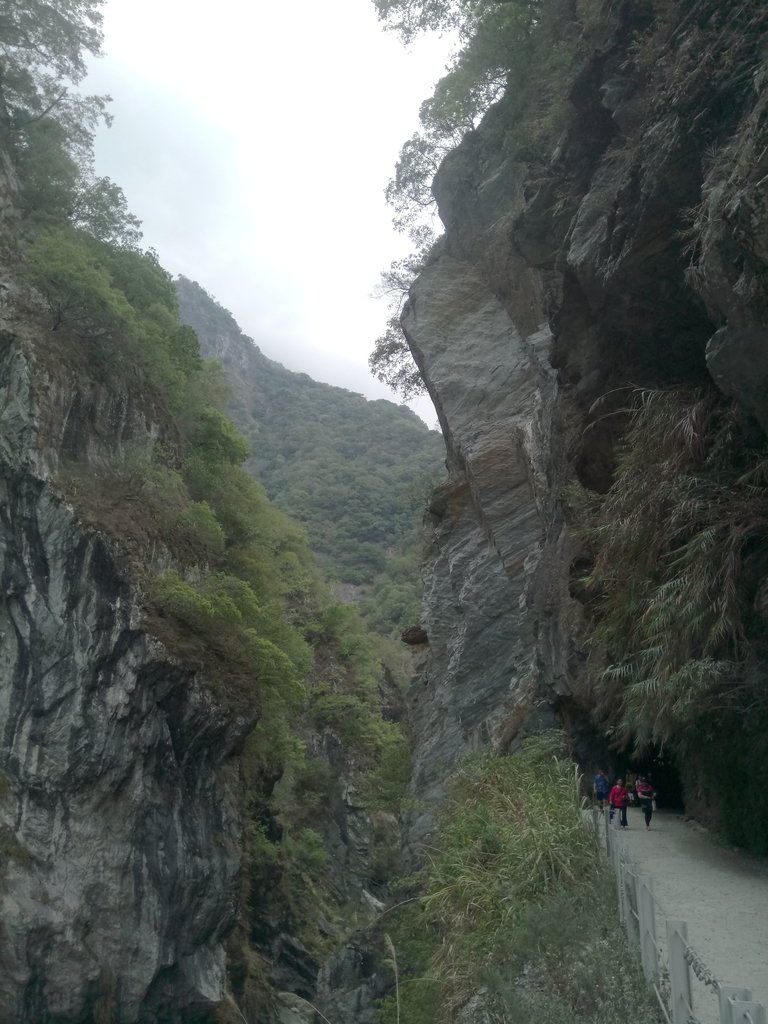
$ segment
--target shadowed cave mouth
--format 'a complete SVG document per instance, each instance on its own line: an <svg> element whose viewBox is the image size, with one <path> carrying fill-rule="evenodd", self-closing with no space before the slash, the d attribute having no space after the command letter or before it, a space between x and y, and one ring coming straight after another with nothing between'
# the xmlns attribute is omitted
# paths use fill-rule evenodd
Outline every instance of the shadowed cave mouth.
<svg viewBox="0 0 768 1024"><path fill-rule="evenodd" d="M657 747L652 749L642 758L628 760L623 769L624 774L642 775L649 779L657 792L657 806L663 810L681 812L685 811L682 783L676 763L669 754Z"/></svg>

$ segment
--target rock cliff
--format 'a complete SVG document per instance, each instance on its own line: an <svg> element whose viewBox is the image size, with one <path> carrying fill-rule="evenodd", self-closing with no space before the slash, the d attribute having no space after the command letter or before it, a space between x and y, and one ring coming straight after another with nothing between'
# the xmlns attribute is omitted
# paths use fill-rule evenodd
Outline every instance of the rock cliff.
<svg viewBox="0 0 768 1024"><path fill-rule="evenodd" d="M220 1001L225 975L224 938L235 920L240 824L229 762L248 724L219 707L193 671L180 665L142 628L139 595L111 541L83 523L52 483L52 472L64 458L78 458L92 470L128 442L161 436L170 428L162 409L140 394L104 385L51 344L30 346L23 326L5 321L0 342L1 491L0 720L3 724L0 800L2 950L0 954L0 1020L15 1024L92 1019L135 1021L175 1020Z"/></svg>
<svg viewBox="0 0 768 1024"><path fill-rule="evenodd" d="M414 789L421 797L436 798L446 773L461 755L483 743L506 750L533 725L572 715L569 697L583 661L583 609L569 591L570 566L579 549L562 524L562 490L573 478L600 492L611 482L616 426L590 409L595 399L628 384L653 387L714 382L766 427L766 334L768 73L763 46L766 14L762 4L690 1L662 4L620 2L603 5L602 27L576 75L561 84L569 99L565 129L544 163L520 158L513 143L520 109L513 96L505 96L444 161L432 186L446 234L413 286L401 324L436 407L445 434L450 478L435 494L429 512L431 552L426 575L424 671L412 694L417 740ZM429 814L414 823L414 839L428 826Z"/></svg>
<svg viewBox="0 0 768 1024"><path fill-rule="evenodd" d="M193 626L165 615L150 597L154 580L179 564L192 580L207 572L179 547L168 548L141 509L150 446L171 468L181 463L178 424L140 361L96 336L51 331L35 296L8 274L0 331L0 717L4 734L0 761L0 1021L16 1024L94 1020L142 1024L220 1021L237 1015L236 998L254 1023L269 1024L306 1012L303 998L315 998L322 957L353 928L365 925L383 909L384 863L398 843L398 822L375 792L376 755L332 724L313 718L309 699L288 723L272 716L267 734L252 731L264 712L256 667L238 692L221 649L206 654ZM339 686L367 685L366 702L341 696L378 726L374 663L370 683L343 644L352 641L320 620L332 601L310 567L300 597L314 646L301 684L327 698ZM139 458L120 500L95 496L90 479L116 481L115 472ZM379 697L389 724L400 715L398 688L384 679ZM280 757L287 743L295 755L288 773Z"/></svg>

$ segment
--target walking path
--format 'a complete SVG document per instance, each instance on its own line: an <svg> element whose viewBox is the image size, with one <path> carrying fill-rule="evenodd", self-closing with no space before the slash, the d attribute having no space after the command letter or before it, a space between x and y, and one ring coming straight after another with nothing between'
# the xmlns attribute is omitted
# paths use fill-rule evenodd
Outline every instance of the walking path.
<svg viewBox="0 0 768 1024"><path fill-rule="evenodd" d="M708 832L673 813L661 811L654 814L651 831L646 832L641 812L634 808L629 810L629 828L620 834L628 855L637 865L641 873L652 877L657 904L666 918L685 920L688 926L688 941L720 983L751 988L754 999L768 1006L768 861L757 859L718 843ZM716 997L694 980L693 996L696 1015L703 1023L719 1021ZM659 919L659 928L666 926Z"/></svg>

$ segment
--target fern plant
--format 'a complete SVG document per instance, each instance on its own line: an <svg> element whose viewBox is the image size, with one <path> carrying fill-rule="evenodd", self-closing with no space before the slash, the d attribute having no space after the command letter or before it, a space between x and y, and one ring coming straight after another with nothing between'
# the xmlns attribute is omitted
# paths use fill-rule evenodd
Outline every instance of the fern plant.
<svg viewBox="0 0 768 1024"><path fill-rule="evenodd" d="M588 495L585 539L595 561L584 579L593 618L588 676L591 700L617 745L633 741L637 752L680 736L702 716L723 708L737 708L744 697L747 630L757 583L757 569L768 557L768 459L764 451L750 443L748 430L735 409L712 391L632 389L625 412L629 422L619 453L613 485L605 495Z"/></svg>

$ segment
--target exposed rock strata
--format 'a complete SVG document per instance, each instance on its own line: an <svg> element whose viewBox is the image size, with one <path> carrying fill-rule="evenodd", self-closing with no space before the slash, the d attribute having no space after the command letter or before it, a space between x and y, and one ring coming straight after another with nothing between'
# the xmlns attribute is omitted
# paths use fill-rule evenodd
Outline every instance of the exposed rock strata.
<svg viewBox="0 0 768 1024"><path fill-rule="evenodd" d="M430 663L413 693L414 729L419 741L414 784L421 796L438 797L446 768L465 752L490 742L499 746L512 738L522 724L521 708L529 718L542 698L542 667L546 664L552 689L564 671L558 642L551 637L547 620L553 595L552 561L562 532L552 502L553 409L557 394L555 374L548 362L549 333L546 328L524 337L474 265L445 252L424 271L413 289L403 326L429 387L445 435L451 480L434 495L429 509L431 546L430 565L426 576L424 627L430 642Z"/></svg>
<svg viewBox="0 0 768 1024"><path fill-rule="evenodd" d="M728 17L717 2L685 2L665 6L665 19L652 38L646 35L652 12L649 4L614 3L603 38L571 85L569 123L545 171L516 163L506 142L514 125L510 98L503 99L444 162L433 185L446 237L412 288L402 324L446 432L450 477L430 509L432 550L427 570L423 627L430 638L424 673L412 694L417 725L415 792L424 799L438 796L446 773L464 753L485 742L505 750L534 720L549 719L580 669L581 610L566 590L572 551L557 511L560 490L575 474L595 489L606 487L612 473L612 427L599 422L585 433L594 399L619 386L714 382L768 426L767 297L768 66L759 45L767 14L759 4L736 5ZM428 825L428 817L416 823L414 838Z"/></svg>
<svg viewBox="0 0 768 1024"><path fill-rule="evenodd" d="M232 783L226 765L247 724L224 712L190 671L178 665L141 627L138 598L107 539L79 523L72 509L52 488L48 471L62 454L89 459L118 452L123 441L156 435L163 428L151 406L107 388L80 386L58 366L56 373L32 365L24 346L6 333L0 358L0 566L3 596L0 606L0 720L3 730L0 812L2 951L0 955L0 1020L15 1024L77 1021L100 1009L107 1019L130 1021L180 1020L221 1000L225 974L224 937L234 922L239 854L239 825Z"/></svg>

